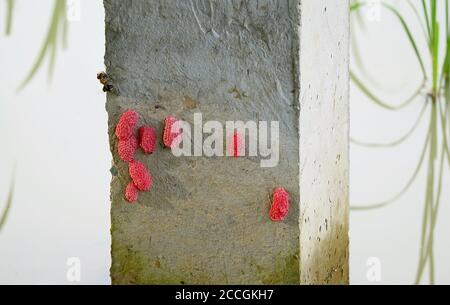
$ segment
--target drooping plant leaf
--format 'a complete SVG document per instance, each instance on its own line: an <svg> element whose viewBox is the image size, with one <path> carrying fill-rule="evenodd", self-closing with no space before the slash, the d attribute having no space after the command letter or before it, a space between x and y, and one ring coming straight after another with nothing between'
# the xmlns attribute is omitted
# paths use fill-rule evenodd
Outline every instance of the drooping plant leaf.
<svg viewBox="0 0 450 305"><path fill-rule="evenodd" d="M422 83L409 98L397 105L391 105L390 103L383 101L379 98L371 91L368 88L351 70L350 72L350 78L357 87L373 102L379 106L388 110L399 110L406 107L412 102L419 96L424 87L425 82Z"/></svg>
<svg viewBox="0 0 450 305"><path fill-rule="evenodd" d="M356 211L360 211L377 209L388 206L393 203L406 193L409 189L416 179L424 161L430 139L430 131L424 145L421 153L420 158L412 175L406 184L401 190L401 191L390 199L382 202L370 204L355 204L351 206L351 210Z"/></svg>
<svg viewBox="0 0 450 305"><path fill-rule="evenodd" d="M427 41L428 41L429 37L429 33L425 27L424 22L421 17L419 12L417 8L411 1L412 0L407 0L408 4L414 13L420 25L424 36Z"/></svg>
<svg viewBox="0 0 450 305"><path fill-rule="evenodd" d="M0 233L5 225L12 205L14 193L15 185L15 178L13 177L9 191L7 197L5 207L2 213L1 215L0 213Z"/></svg>
<svg viewBox="0 0 450 305"><path fill-rule="evenodd" d="M13 13L14 7L14 0L7 0L6 3L7 8L6 10L6 14L5 33L7 36L11 34L12 28Z"/></svg>
<svg viewBox="0 0 450 305"><path fill-rule="evenodd" d="M434 244L435 230L442 192L445 164L450 168L450 38L449 1L421 0L422 15L420 14L416 6L409 0L408 1L409 6L420 23L422 32L427 43L427 52L423 55L431 57L430 65L426 69L414 35L411 31L402 14L393 6L384 0L381 4L398 18L403 29L408 38L409 44L416 56L424 81L424 86L416 96L417 90L411 95L415 97L423 96L424 107L431 108L428 133L418 163L412 176L408 181L405 187L391 200L372 205L352 207L357 210L366 210L383 207L395 201L407 191L416 178L422 166L427 166L427 177L420 242L419 261L416 276L416 283L421 283L426 266L428 266L429 283L434 283L435 277ZM351 80L369 99L379 106L391 110L400 109L409 104L409 100L396 106L383 102L364 84L352 74ZM389 147L397 145L402 142L412 134L422 120L422 111L413 127L403 136L394 142L383 144L352 141L357 144L372 147ZM441 25L439 18L440 11L445 24L445 48L444 59L441 64L439 52L442 48ZM352 3L352 10L360 9L366 2ZM427 70L430 74L430 81L428 83ZM425 155L428 155L428 159L425 163Z"/></svg>
<svg viewBox="0 0 450 305"><path fill-rule="evenodd" d="M46 57L49 56L49 60L48 75L50 80L51 80L54 69L55 60L58 46L59 46L59 39L61 39L62 45L66 47L67 31L67 24L65 10L66 4L66 0L55 0L53 12L51 20L47 34L38 56L35 62L30 71L20 86L18 90L22 90L32 79L41 67Z"/></svg>

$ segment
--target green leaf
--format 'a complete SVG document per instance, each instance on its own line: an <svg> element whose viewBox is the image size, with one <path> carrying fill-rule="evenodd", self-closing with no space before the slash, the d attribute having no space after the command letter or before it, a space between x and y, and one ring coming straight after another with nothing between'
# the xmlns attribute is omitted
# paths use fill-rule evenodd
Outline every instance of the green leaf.
<svg viewBox="0 0 450 305"><path fill-rule="evenodd" d="M49 77L51 78L54 69L54 65L58 43L58 35L61 25L63 28L61 37L64 45L66 37L66 33L65 33L67 25L65 22L65 14L66 0L55 0L53 12L52 17L49 28L47 34L38 56L32 68L27 76L17 90L22 90L32 79L38 71L42 65L45 58L48 54L50 56L49 69Z"/></svg>
<svg viewBox="0 0 450 305"><path fill-rule="evenodd" d="M433 92L437 92L437 85L439 76L438 75L439 54L439 23L436 22L434 26L434 34L433 43L432 56L433 84Z"/></svg>
<svg viewBox="0 0 450 305"><path fill-rule="evenodd" d="M434 210L435 195L434 191L435 177L435 163L437 139L437 113L438 111L436 102L433 98L432 103L432 107L430 123L431 138L428 168L427 182L425 204L425 211L422 223L422 232L419 264L416 279L416 285L420 282L427 260L430 264L429 269L430 283L434 284L434 257L432 247L434 230L433 230L432 226ZM425 236L428 230L428 242L425 242L426 238ZM429 248L431 245L431 251Z"/></svg>
<svg viewBox="0 0 450 305"><path fill-rule="evenodd" d="M5 207L1 215L0 220L0 231L2 230L5 224L7 219L12 205L14 193L15 184L15 180L14 175L13 177L8 195Z"/></svg>
<svg viewBox="0 0 450 305"><path fill-rule="evenodd" d="M446 30L446 36L448 39L450 31L449 30L449 4L448 0L446 0L445 3L445 14Z"/></svg>
<svg viewBox="0 0 450 305"><path fill-rule="evenodd" d="M409 5L414 13L420 25L424 36L427 41L429 40L429 33L426 29L423 21L416 6L410 1L412 0L407 0Z"/></svg>
<svg viewBox="0 0 450 305"><path fill-rule="evenodd" d="M422 59L418 49L417 45L413 36L410 31L408 26L403 17L396 8L386 3L382 2L382 5L392 12L397 17L401 24L407 36L416 56L422 71L424 78L426 78L426 70Z"/></svg>
<svg viewBox="0 0 450 305"><path fill-rule="evenodd" d="M416 97L420 95L422 89L423 89L425 82L422 83L413 94L413 95L403 102L398 105L393 106L383 101L379 98L366 87L363 83L353 72L354 71L350 71L350 77L351 79L354 83L369 99L379 106L386 109L391 110L398 110L403 108L410 104L412 102L413 102Z"/></svg>
<svg viewBox="0 0 450 305"><path fill-rule="evenodd" d="M431 130L429 130L428 134L425 141L418 163L411 177L406 184L397 195L390 199L385 201L373 204L367 205L363 205L359 204L351 206L351 210L356 211L364 211L376 209L380 208L385 207L391 204L401 197L411 186L417 177L419 173L423 163L431 138Z"/></svg>
<svg viewBox="0 0 450 305"><path fill-rule="evenodd" d="M443 140L443 149L442 147L443 152L446 157L449 167L450 165L450 154L449 139L447 133L447 123L449 114L448 109L449 107L447 99L443 101L446 102L445 107L445 109L442 109L442 106L440 102L439 105L439 110L441 121L441 129Z"/></svg>
<svg viewBox="0 0 450 305"><path fill-rule="evenodd" d="M421 56L414 38L405 20L398 10L394 7L384 2L381 2L382 6L393 13L398 19L402 26L413 49L418 61L424 77L426 80L426 70ZM350 11L355 11L368 4L365 2L359 2L352 4L350 7Z"/></svg>
<svg viewBox="0 0 450 305"><path fill-rule="evenodd" d="M6 12L7 12L6 17L5 33L8 37L11 33L12 29L12 25L14 6L14 0L7 0L6 3L7 7Z"/></svg>
<svg viewBox="0 0 450 305"><path fill-rule="evenodd" d="M426 0L422 0L422 7L424 12L424 16L427 29L429 39L431 38L430 21L429 22L428 10L425 1ZM431 46L431 44L430 39L429 41L429 45Z"/></svg>

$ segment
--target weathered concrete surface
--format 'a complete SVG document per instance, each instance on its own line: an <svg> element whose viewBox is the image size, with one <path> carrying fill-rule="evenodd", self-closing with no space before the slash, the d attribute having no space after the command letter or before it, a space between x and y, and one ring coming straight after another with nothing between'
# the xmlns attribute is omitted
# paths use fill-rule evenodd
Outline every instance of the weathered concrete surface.
<svg viewBox="0 0 450 305"><path fill-rule="evenodd" d="M325 24L328 34L346 38L348 28L346 11L348 2L339 0L320 1L304 0L256 1L157 1L105 0L106 20L106 46L105 65L118 94L108 94L109 133L114 166L117 171L111 184L112 252L111 276L113 284L147 283L151 284L178 283L278 284L283 283L336 282L345 283L348 277L347 264L347 163L346 131L347 123L347 40L338 45L336 37L325 37L319 28L310 28L311 32L300 40L299 32L300 17L317 18L312 24ZM124 187L129 181L127 165L117 157L114 128L121 113L130 107L141 113L142 123L153 125L161 135L162 119L171 114L192 123L194 113L202 113L205 120L229 121L280 120L280 164L274 168L261 168L258 158L194 157L175 157L160 145L153 156L138 154L137 158L147 164L154 178L154 186L151 192L141 194L138 204L130 205L123 198ZM278 186L284 186L291 194L291 212L284 223L272 223L268 216L271 191ZM308 77L299 63L320 60L325 53L335 56L326 67L322 64L310 69L311 88L304 87ZM302 196L307 199L304 213L299 210L299 182ZM328 228L319 233L319 224L328 213L331 217L327 220ZM299 116L300 96L302 109L300 128L301 139L299 144ZM331 154L335 159L339 153L341 162L330 164ZM326 3L332 4L326 15L321 5ZM318 93L320 100L308 99ZM316 117L319 111L328 111L320 117ZM340 17L343 24L336 27ZM324 237L320 243L314 239ZM298 177L301 169L304 176Z"/></svg>
<svg viewBox="0 0 450 305"><path fill-rule="evenodd" d="M299 118L300 140L300 257L301 283L319 284L324 283L336 284L349 283L348 263L348 170L349 165L348 144L349 114L348 110L349 88L348 60L349 56L349 11L347 1L334 0L316 0L312 1L302 1L300 35L301 39L300 60L300 105L301 109Z"/></svg>

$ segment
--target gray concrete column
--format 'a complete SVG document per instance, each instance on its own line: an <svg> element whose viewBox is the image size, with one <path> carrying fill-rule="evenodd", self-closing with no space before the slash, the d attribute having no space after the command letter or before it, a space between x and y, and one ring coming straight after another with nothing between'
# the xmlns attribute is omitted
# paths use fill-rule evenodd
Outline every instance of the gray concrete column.
<svg viewBox="0 0 450 305"><path fill-rule="evenodd" d="M113 160L111 191L112 253L111 279L114 284L263 284L348 283L348 77L349 3L343 0L312 0L160 1L104 0L106 15L106 50L105 61L111 89L107 97L110 141ZM224 126L226 121L279 121L279 161L275 167L261 167L264 156L225 157L189 156L175 157L170 150L162 147L163 118L172 115L193 125L195 113L202 114L203 123L216 120ZM119 159L114 131L120 115L128 109L135 109L140 115L140 124L153 125L159 137L156 153L148 156L139 151L135 157L147 166L153 178L153 188L148 192L142 192L136 204L129 204L124 197L124 189L130 181L127 164ZM284 222L274 222L268 217L273 189L282 186L290 193L290 211Z"/></svg>

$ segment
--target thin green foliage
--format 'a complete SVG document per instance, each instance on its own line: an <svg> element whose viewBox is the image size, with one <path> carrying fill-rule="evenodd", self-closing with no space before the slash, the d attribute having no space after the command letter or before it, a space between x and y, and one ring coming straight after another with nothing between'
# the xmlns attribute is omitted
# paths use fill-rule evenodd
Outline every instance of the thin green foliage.
<svg viewBox="0 0 450 305"><path fill-rule="evenodd" d="M402 102L397 105L392 105L391 103L383 101L379 98L355 75L353 71L350 71L350 77L354 84L373 102L379 106L388 110L399 110L406 107L414 101L421 93L424 87L425 83L424 81L409 98Z"/></svg>
<svg viewBox="0 0 450 305"><path fill-rule="evenodd" d="M5 33L7 36L11 34L12 28L13 13L14 7L14 0L7 0L6 3L7 8L6 9L5 29Z"/></svg>
<svg viewBox="0 0 450 305"><path fill-rule="evenodd" d="M424 23L420 15L419 11L415 5L410 1L412 0L407 0L409 6L412 10L420 25L423 32L423 34L426 38L429 33L425 27Z"/></svg>
<svg viewBox="0 0 450 305"><path fill-rule="evenodd" d="M67 48L67 39L68 23L66 17L66 0L55 0L50 25L45 39L38 56L31 70L20 86L19 90L23 89L32 79L41 67L46 56L49 56L49 64L48 75L51 80L54 67L59 43L63 48ZM14 192L15 179L13 179L7 198L4 210L0 215L0 232L5 224L12 205ZM12 31L13 14L15 5L15 0L6 0L5 35L10 35Z"/></svg>
<svg viewBox="0 0 450 305"><path fill-rule="evenodd" d="M46 57L49 57L48 74L49 80L52 79L58 47L67 48L67 39L68 23L66 17L66 0L54 0L54 6L50 23L46 36L37 58L34 63L31 69L17 90L22 90L32 79L42 66ZM15 4L15 0L6 0L6 8L7 6L5 22L5 35L10 35L12 31L12 27L13 13Z"/></svg>
<svg viewBox="0 0 450 305"><path fill-rule="evenodd" d="M356 35L352 35L351 44L350 46L353 57L353 59L359 70L365 78L370 79L374 84L375 82L374 78L370 75L368 70L367 70L359 48L358 47L358 39ZM354 15L355 17L350 23L350 29L353 34L355 27L364 32L365 28L364 18L360 10L356 10Z"/></svg>
<svg viewBox="0 0 450 305"><path fill-rule="evenodd" d="M368 85L358 79L352 71L351 80L372 102L385 109L392 110L399 110L410 104L412 100L421 98L424 104L420 113L412 128L403 136L394 142L383 144L353 141L354 144L377 148L386 147L392 147L402 143L413 134L422 121L424 110L429 108L430 116L428 124L428 132L419 159L412 176L398 194L390 200L374 204L353 206L352 210L369 210L384 207L394 202L408 190L417 177L422 167L426 165L427 173L420 243L419 259L415 282L419 283L423 280L424 272L428 269L428 281L433 284L435 280L435 271L434 248L435 230L444 182L444 171L450 168L450 68L450 36L449 5L448 0L441 2L434 0L413 2L408 0L409 7L418 19L421 26L421 32L427 43L427 54L421 54L417 44L416 34L412 32L401 12L387 2L382 2L382 6L396 16L408 40L410 46L416 57L424 82L422 87L412 93L412 98L396 106L382 101L370 90ZM354 1L351 6L352 11L361 9L365 6L365 2ZM430 56L430 66L426 67L423 60L424 56ZM445 48L444 61L440 62L440 52ZM445 23L445 28L440 24ZM444 41L441 36L445 36ZM439 13L443 12L442 17Z"/></svg>
<svg viewBox="0 0 450 305"><path fill-rule="evenodd" d="M58 48L61 46L66 49L67 45L67 39L68 23L66 17L66 0L54 0L54 6L50 23L46 36L37 58L28 74L18 88L19 91L23 89L32 79L42 66L46 57L49 57L48 74L49 79L52 79L56 58ZM6 0L7 11L6 16L5 33L7 36L11 34L13 15L15 0Z"/></svg>
<svg viewBox="0 0 450 305"><path fill-rule="evenodd" d="M418 61L424 77L426 80L426 70L420 53L415 40L414 37L409 29L409 27L402 16L397 9L396 9L392 6L387 4L384 2L382 2L382 5L392 12L399 20L407 36L411 46L413 49Z"/></svg>
<svg viewBox="0 0 450 305"><path fill-rule="evenodd" d="M15 178L14 175L11 184L6 201L6 203L3 211L1 215L0 213L0 233L5 225L13 202L14 191L15 187Z"/></svg>
<svg viewBox="0 0 450 305"><path fill-rule="evenodd" d="M416 179L424 162L427 150L428 150L431 136L431 132L430 130L423 146L419 160L412 175L404 186L399 193L394 196L390 199L382 202L367 205L355 204L350 208L355 211L370 210L381 208L389 205L393 203L406 193L409 189Z"/></svg>

